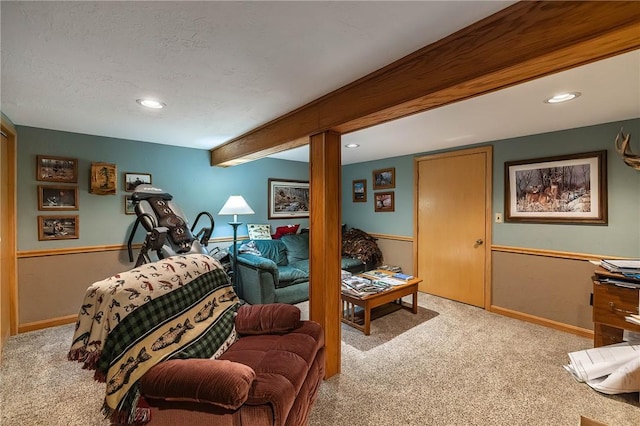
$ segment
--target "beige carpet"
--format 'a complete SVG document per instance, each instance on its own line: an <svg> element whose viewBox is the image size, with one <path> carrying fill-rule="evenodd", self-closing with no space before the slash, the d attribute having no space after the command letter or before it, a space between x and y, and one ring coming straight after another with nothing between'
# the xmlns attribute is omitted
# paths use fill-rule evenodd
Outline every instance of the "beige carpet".
<svg viewBox="0 0 640 426"><path fill-rule="evenodd" d="M369 337L346 325L342 325L342 373L324 382L309 421L309 425L529 425L578 426L580 414L613 426L640 426L640 405L637 394L605 396L574 380L562 367L568 352L592 347L590 340L486 312L477 308L428 295L420 294L418 315L405 311L399 311L372 322L372 333ZM88 426L109 424L99 415L105 386L92 380L92 372L81 369L79 364L67 361L66 356L73 330L70 325L13 336L7 342L0 371L0 425ZM305 303L300 305L305 316L308 308Z"/></svg>

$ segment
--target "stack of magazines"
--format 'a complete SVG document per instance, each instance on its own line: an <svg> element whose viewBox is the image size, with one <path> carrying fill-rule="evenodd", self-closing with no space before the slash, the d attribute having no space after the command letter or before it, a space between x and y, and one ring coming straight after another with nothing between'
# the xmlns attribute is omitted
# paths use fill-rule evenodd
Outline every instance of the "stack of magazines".
<svg viewBox="0 0 640 426"><path fill-rule="evenodd" d="M342 279L342 292L359 298L364 296L381 292L389 288L389 285L357 276L353 276Z"/></svg>
<svg viewBox="0 0 640 426"><path fill-rule="evenodd" d="M637 276L637 278L640 278L640 259L634 260L635 259L623 260L608 260L604 259L600 261L600 265L605 269L609 271L614 273L618 273L622 274L626 276Z"/></svg>

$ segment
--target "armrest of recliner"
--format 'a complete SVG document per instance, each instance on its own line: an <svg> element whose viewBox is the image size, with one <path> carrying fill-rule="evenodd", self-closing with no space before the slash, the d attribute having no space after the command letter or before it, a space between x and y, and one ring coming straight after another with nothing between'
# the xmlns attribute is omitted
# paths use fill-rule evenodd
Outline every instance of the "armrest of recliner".
<svg viewBox="0 0 640 426"><path fill-rule="evenodd" d="M283 334L291 331L300 326L300 317L301 313L299 308L293 305L278 303L270 303L272 304L254 305L244 305L239 308L235 321L236 332L241 335L274 334Z"/></svg>
<svg viewBox="0 0 640 426"><path fill-rule="evenodd" d="M170 401L180 401L206 403L229 409L237 409L247 400L251 386L256 376L252 368L243 364L226 360L208 359L178 359L161 362L154 366L142 376L139 382L141 394L148 398Z"/></svg>

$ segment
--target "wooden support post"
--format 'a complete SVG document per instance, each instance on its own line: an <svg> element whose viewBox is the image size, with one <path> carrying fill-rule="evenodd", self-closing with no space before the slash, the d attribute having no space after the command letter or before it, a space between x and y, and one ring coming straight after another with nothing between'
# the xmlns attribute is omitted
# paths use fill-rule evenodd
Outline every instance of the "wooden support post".
<svg viewBox="0 0 640 426"><path fill-rule="evenodd" d="M321 324L325 333L326 362L325 367L325 379L341 372L341 322L340 318L341 258L341 157L340 134L333 132L325 132L311 136L310 141L310 311L310 319Z"/></svg>

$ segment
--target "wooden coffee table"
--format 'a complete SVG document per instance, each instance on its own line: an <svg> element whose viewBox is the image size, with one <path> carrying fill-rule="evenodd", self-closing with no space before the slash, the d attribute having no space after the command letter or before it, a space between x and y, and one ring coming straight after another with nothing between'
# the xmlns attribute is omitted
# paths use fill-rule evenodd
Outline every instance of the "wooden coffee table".
<svg viewBox="0 0 640 426"><path fill-rule="evenodd" d="M418 283L423 281L417 277L409 280L404 284L393 286L386 290L381 292L365 296L361 298L343 292L341 293L342 307L342 316L341 321L361 331L366 335L370 335L370 324L371 320L382 316L400 309L406 309L411 311L412 313L417 314L417 299ZM402 302L401 297L412 295L412 301L411 306ZM356 307L362 308L356 311Z"/></svg>

